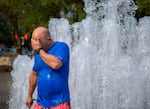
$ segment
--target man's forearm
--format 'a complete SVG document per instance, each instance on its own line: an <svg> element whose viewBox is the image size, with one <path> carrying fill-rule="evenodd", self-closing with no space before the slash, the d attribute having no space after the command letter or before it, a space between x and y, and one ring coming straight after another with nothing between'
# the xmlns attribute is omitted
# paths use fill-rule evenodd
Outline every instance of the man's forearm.
<svg viewBox="0 0 150 109"><path fill-rule="evenodd" d="M31 72L30 76L29 77L29 84L28 93L28 97L31 97L32 99L32 96L36 87L37 81L37 73L35 72Z"/></svg>
<svg viewBox="0 0 150 109"><path fill-rule="evenodd" d="M40 50L40 55L44 62L48 65L53 69L55 69L55 70L60 68L62 66L62 62L56 57L52 55L48 54L43 50Z"/></svg>

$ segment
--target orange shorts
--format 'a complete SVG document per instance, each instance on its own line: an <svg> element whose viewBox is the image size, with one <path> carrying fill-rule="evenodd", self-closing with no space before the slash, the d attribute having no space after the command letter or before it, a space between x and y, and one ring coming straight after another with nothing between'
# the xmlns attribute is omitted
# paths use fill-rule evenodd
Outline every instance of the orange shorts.
<svg viewBox="0 0 150 109"><path fill-rule="evenodd" d="M34 105L34 109L71 109L71 107L69 103L65 102L62 103L54 107L49 108L45 108L41 106L36 103Z"/></svg>

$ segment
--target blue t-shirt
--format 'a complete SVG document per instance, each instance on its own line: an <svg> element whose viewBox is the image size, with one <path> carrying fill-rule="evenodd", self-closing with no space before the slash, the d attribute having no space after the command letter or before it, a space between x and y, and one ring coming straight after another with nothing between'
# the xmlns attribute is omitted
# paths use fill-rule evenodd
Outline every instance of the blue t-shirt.
<svg viewBox="0 0 150 109"><path fill-rule="evenodd" d="M54 42L54 43L51 48L47 51L47 53L55 56L59 59L60 59L63 64L58 70L55 70L50 67L46 64L44 62L41 57L37 54L35 56L35 62L33 67L33 71L38 72L37 89L38 94L37 101L38 104L45 107L52 107L57 105L60 103L65 102L63 101L70 102L70 98L68 85L69 67L69 50L68 45L62 42Z"/></svg>

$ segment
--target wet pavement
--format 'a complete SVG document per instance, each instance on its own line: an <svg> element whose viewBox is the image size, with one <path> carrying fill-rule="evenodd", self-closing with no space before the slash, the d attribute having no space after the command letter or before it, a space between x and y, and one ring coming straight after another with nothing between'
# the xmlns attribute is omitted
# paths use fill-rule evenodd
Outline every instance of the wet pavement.
<svg viewBox="0 0 150 109"><path fill-rule="evenodd" d="M9 109L8 104L9 100L10 86L11 88L12 79L10 73L11 72L0 72L0 109Z"/></svg>

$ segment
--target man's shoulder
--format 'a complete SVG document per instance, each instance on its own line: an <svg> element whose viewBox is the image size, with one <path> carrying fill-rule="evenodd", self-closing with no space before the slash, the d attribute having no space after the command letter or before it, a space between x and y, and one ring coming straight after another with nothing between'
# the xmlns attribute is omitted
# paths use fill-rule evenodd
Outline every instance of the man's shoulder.
<svg viewBox="0 0 150 109"><path fill-rule="evenodd" d="M56 43L67 45L67 43L62 41L56 41Z"/></svg>
<svg viewBox="0 0 150 109"><path fill-rule="evenodd" d="M59 45L68 47L68 44L65 42L59 41L55 42Z"/></svg>

